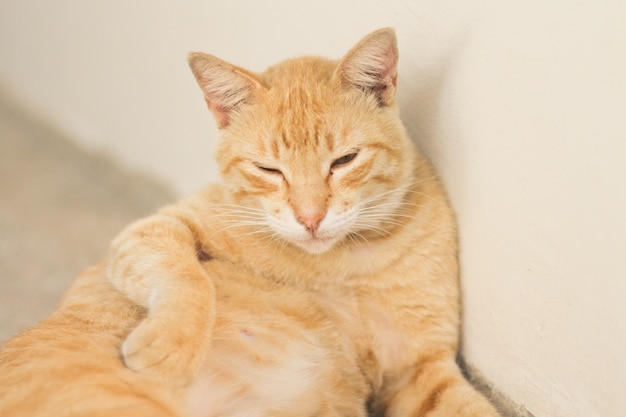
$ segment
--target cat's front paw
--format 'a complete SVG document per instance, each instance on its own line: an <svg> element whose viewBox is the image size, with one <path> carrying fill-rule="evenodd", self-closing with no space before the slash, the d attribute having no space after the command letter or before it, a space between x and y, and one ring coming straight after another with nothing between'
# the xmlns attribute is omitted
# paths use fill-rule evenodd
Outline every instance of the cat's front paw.
<svg viewBox="0 0 626 417"><path fill-rule="evenodd" d="M190 323L186 321L178 321L171 317L167 319L160 317L149 316L132 331L122 346L122 353L125 365L130 369L141 374L162 379L180 386L188 385L201 366L207 351L209 331L209 326Z"/></svg>

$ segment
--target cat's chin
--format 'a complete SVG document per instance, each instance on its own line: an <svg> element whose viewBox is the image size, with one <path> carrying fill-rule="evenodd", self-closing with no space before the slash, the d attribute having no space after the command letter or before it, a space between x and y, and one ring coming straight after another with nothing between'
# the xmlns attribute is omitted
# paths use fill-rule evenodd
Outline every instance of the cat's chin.
<svg viewBox="0 0 626 417"><path fill-rule="evenodd" d="M321 254L331 249L337 241L338 239L334 237L321 238L317 237L313 237L303 240L298 240L293 242L294 244L310 254Z"/></svg>

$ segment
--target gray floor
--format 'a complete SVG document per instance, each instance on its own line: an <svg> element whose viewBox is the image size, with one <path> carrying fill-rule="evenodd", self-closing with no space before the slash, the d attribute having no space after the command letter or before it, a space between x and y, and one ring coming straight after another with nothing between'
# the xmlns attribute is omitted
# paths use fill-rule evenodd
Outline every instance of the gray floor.
<svg viewBox="0 0 626 417"><path fill-rule="evenodd" d="M125 169L104 156L90 154L79 149L63 135L22 110L10 98L0 92L0 342L46 317L55 307L60 296L77 273L85 267L103 257L113 236L131 221L150 213L172 199L172 194L164 187L147 178Z"/></svg>

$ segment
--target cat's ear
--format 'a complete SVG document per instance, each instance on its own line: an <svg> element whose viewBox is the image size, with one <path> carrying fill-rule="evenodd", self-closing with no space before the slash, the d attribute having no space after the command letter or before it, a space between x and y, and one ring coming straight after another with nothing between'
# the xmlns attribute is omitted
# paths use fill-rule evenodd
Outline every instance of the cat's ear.
<svg viewBox="0 0 626 417"><path fill-rule="evenodd" d="M394 100L397 81L397 70L398 54L396 37L393 29L385 28L376 31L366 36L345 56L337 67L335 75L344 88L356 88L367 93L375 95L380 105L388 105Z"/></svg>
<svg viewBox="0 0 626 417"><path fill-rule="evenodd" d="M205 99L209 108L216 118L219 128L223 128L229 125L232 113L240 104L252 102L256 94L263 90L262 84L255 78L253 74L241 68L232 65L206 53L193 52L188 55L188 63L200 87L204 93Z"/></svg>

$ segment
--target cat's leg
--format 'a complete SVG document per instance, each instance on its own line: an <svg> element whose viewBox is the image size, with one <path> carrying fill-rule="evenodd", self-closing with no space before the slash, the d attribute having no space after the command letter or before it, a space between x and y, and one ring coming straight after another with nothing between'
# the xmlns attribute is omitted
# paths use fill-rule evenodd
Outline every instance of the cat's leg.
<svg viewBox="0 0 626 417"><path fill-rule="evenodd" d="M213 284L201 262L208 258L201 250L200 237L203 231L193 218L199 217L188 207L181 205L169 207L157 214L135 223L125 230L113 243L108 262L108 277L115 287L134 302L148 309L147 317L128 336L122 347L124 362L129 368L140 373L163 378L181 385L188 383L202 364L210 339L215 313L215 293Z"/></svg>
<svg viewBox="0 0 626 417"><path fill-rule="evenodd" d="M385 416L390 417L447 417L451 416L464 417L499 417L500 415L489 401L482 395L465 379L455 361L454 353L444 355L434 355L424 358L411 370L409 375L405 375L399 379L407 381L391 389L386 395Z"/></svg>
<svg viewBox="0 0 626 417"><path fill-rule="evenodd" d="M365 397L361 402L355 403L339 398L334 398L333 403L326 401L321 402L319 408L314 415L317 417L367 417L368 415L365 406Z"/></svg>
<svg viewBox="0 0 626 417"><path fill-rule="evenodd" d="M60 307L47 319L0 345L0 416L59 417L181 417L179 391L160 381L142 376L127 369L120 360L119 347L125 334L142 318L143 312L114 290L104 278L103 268L98 265L83 272L65 295Z"/></svg>

